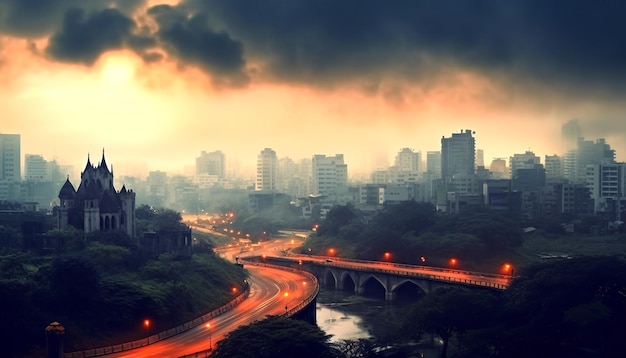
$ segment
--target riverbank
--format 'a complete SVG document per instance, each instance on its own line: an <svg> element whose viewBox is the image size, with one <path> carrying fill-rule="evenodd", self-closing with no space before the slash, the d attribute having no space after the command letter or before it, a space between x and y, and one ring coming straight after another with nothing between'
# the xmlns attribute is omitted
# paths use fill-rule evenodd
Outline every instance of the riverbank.
<svg viewBox="0 0 626 358"><path fill-rule="evenodd" d="M384 357L423 358L438 357L441 349L439 342L431 340L430 337L419 342L403 342L385 343L394 337L384 336L391 331L384 328L390 324L401 319L406 309L412 303L407 301L389 302L383 299L355 295L348 292L326 288L321 288L317 303L317 325L326 333L332 335L331 342L338 342L345 340L369 339L379 347L380 352Z"/></svg>

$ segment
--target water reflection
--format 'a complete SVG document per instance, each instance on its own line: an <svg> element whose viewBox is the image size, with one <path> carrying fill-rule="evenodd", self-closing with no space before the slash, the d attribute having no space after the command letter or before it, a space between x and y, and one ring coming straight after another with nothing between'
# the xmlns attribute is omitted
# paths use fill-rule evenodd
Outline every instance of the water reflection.
<svg viewBox="0 0 626 358"><path fill-rule="evenodd" d="M317 325L326 333L332 335L331 342L337 342L343 340L373 339L385 341L387 337L378 337L377 335L389 333L386 327L396 321L401 320L406 309L417 297L410 300L399 300L390 302L382 298L354 295L347 291L335 290L331 288L322 288L319 294L316 307ZM404 348L397 347L393 349L402 351L412 357L438 357L441 346L426 342L418 345L412 344L408 345Z"/></svg>
<svg viewBox="0 0 626 358"><path fill-rule="evenodd" d="M350 340L357 340L363 338L368 338L373 337L369 333L363 321L359 316L351 315L336 309L334 304L329 304L327 305L318 303L317 308L317 323L320 328L328 334L332 335L331 341Z"/></svg>
<svg viewBox="0 0 626 358"><path fill-rule="evenodd" d="M320 328L328 334L333 335L331 341L348 340L354 340L362 338L373 338L373 323L383 310L393 307L393 304L386 303L385 300L362 296L357 296L344 291L329 289L321 289L317 301L317 323Z"/></svg>

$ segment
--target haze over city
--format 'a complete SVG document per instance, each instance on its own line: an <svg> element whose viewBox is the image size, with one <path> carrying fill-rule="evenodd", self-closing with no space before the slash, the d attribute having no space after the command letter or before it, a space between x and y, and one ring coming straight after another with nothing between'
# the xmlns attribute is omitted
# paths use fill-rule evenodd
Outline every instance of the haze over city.
<svg viewBox="0 0 626 358"><path fill-rule="evenodd" d="M540 156L564 153L560 141L561 125L576 118L586 139L605 138L622 162L626 157L625 93L626 27L622 19L626 6L623 2L596 3L504 1L401 1L389 3L378 1L154 1L72 0L42 1L4 0L0 5L0 99L3 111L0 133L21 134L22 154L38 154L81 169L88 153L97 160L103 148L119 175L139 175L151 170L182 172L204 150L225 152L229 166L251 174L258 154L265 147L273 148L279 157L310 158L315 154L344 154L351 175L389 165L401 147L423 152L441 149L440 138L469 128L476 132L476 148L483 149L486 165L493 159L531 150Z"/></svg>

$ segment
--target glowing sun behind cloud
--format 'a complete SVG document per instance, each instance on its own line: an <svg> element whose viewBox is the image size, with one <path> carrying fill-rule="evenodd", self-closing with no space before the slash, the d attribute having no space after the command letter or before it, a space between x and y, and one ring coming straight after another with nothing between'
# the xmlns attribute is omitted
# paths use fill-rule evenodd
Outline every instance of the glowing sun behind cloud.
<svg viewBox="0 0 626 358"><path fill-rule="evenodd" d="M132 80L135 74L135 70L136 64L132 57L123 53L109 53L102 57L102 58L99 62L101 77L105 83L113 85L121 85L126 84Z"/></svg>

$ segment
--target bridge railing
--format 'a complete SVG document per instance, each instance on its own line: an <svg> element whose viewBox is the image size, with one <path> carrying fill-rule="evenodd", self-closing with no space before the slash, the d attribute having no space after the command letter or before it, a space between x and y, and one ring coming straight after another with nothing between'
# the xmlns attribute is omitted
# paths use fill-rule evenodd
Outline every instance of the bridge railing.
<svg viewBox="0 0 626 358"><path fill-rule="evenodd" d="M247 298L250 292L250 286L246 283L246 287L242 293L226 304L216 309L193 320L167 330L150 336L146 338L129 342L103 347L96 348L80 351L65 353L64 358L80 358L95 357L110 354L122 352L149 345L184 332L196 327L230 310Z"/></svg>
<svg viewBox="0 0 626 358"><path fill-rule="evenodd" d="M377 272L409 277L415 277L439 281L450 282L501 289L506 289L512 276L481 272L451 269L438 267L418 265L412 265L395 263L333 257L331 262L326 261L327 256L295 255L287 257L281 257L276 259L291 261L305 261L324 266L336 267L365 272ZM445 274L461 274L470 277L470 279L451 276ZM432 274L410 271L415 270L432 272ZM489 279L501 280L504 283L494 282ZM357 264L370 265L365 267ZM374 267L373 265L385 267Z"/></svg>
<svg viewBox="0 0 626 358"><path fill-rule="evenodd" d="M355 265L343 264L334 262L329 264L329 266L336 267L365 272L377 272L396 275L397 276L420 278L437 281L460 283L464 284L494 288L502 290L508 288L508 283L500 283L478 279L472 279L449 276L445 275L445 273L453 273L450 271L445 272L441 271L442 274L438 274L434 273L432 274L408 271L383 268L365 267Z"/></svg>
<svg viewBox="0 0 626 358"><path fill-rule="evenodd" d="M428 271L456 273L460 273L475 276L497 278L507 279L511 276L486 272L463 270L453 269L441 267L405 264L389 262L365 260L358 259L342 258L332 257L333 262L337 261L340 262L351 262L369 264L374 264L401 268L418 269ZM317 256L299 254L295 255L291 255L291 257L297 257L300 259L310 257L322 260L328 258L327 256Z"/></svg>

